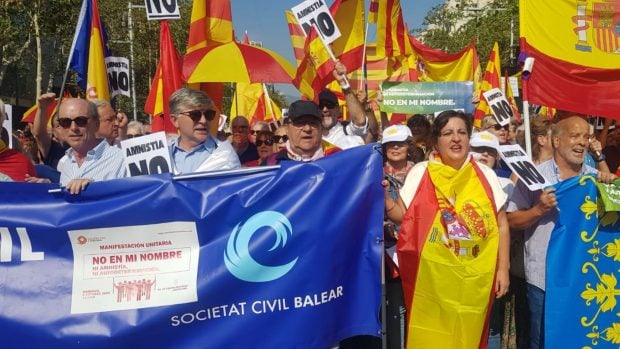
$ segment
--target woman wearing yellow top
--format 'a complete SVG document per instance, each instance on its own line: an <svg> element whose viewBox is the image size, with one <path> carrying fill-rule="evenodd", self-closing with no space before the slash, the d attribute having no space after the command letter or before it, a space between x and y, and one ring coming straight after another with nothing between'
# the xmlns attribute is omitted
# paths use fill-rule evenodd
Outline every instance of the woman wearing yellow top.
<svg viewBox="0 0 620 349"><path fill-rule="evenodd" d="M386 212L391 221L402 222L397 247L399 265L408 315L407 348L486 348L488 315L493 299L501 297L507 292L509 284L509 230L504 207L507 198L494 172L485 166L478 165L469 153L469 143L472 127L471 117L458 111L444 111L433 122L431 137L434 147L428 161L417 164L408 174L398 199L394 200L386 193Z"/></svg>

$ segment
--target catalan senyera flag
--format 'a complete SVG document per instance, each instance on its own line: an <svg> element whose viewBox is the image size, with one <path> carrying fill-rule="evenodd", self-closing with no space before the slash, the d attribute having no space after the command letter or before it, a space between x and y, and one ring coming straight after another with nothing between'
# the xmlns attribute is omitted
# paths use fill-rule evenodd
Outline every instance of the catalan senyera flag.
<svg viewBox="0 0 620 349"><path fill-rule="evenodd" d="M230 0L193 0L192 10L186 54L190 53L198 49L212 45L228 43L234 40L231 6L230 5ZM210 96L214 103L217 109L222 110L223 106L222 103L224 95L225 83L202 83L198 84L190 84L190 87L202 90ZM213 132L218 131L214 128Z"/></svg>
<svg viewBox="0 0 620 349"><path fill-rule="evenodd" d="M400 0L382 0L378 2L376 14L376 34L377 56L382 57L407 56L412 54L412 50L411 45L408 39L409 35L402 15L402 9L400 4Z"/></svg>
<svg viewBox="0 0 620 349"><path fill-rule="evenodd" d="M436 157L432 157L403 219L397 245L399 268L407 313L407 348L486 348L488 316L492 301L499 237L496 209L489 184L475 161L469 160L459 171L443 164ZM464 233L468 235L466 240L457 239Z"/></svg>
<svg viewBox="0 0 620 349"><path fill-rule="evenodd" d="M493 114L488 104L482 94L487 91L493 88L501 88L501 69L498 43L495 42L491 52L481 84L479 98L480 96L480 101L474 113L474 127L480 127L483 117L488 114Z"/></svg>
<svg viewBox="0 0 620 349"><path fill-rule="evenodd" d="M620 19L620 2L601 0L563 0L549 1L519 0L521 39L521 51L535 59L534 67L524 86L524 96L529 102L579 113L616 118L620 118Z"/></svg>
<svg viewBox="0 0 620 349"><path fill-rule="evenodd" d="M109 101L110 97L105 60L105 57L109 56L109 51L107 48L107 36L103 25L100 19L97 0L84 0L81 9L76 28L76 32L72 43L73 51L71 55L70 67L78 74L77 83L85 93L87 99L103 99Z"/></svg>
<svg viewBox="0 0 620 349"><path fill-rule="evenodd" d="M232 14L229 0L194 0L193 2L190 25L187 52L189 53L197 49L212 45L227 43L234 40L233 31Z"/></svg>
<svg viewBox="0 0 620 349"><path fill-rule="evenodd" d="M181 57L174 45L171 35L168 20L160 20L160 58L147 100L144 109L148 113L152 115L152 132L164 131L168 133L176 132L176 127L171 123L168 101L173 92L182 87L182 76Z"/></svg>

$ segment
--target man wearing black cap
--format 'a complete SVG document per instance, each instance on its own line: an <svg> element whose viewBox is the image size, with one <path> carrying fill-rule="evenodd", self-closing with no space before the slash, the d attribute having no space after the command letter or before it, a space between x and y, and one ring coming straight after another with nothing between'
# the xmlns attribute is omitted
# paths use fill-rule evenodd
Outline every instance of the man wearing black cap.
<svg viewBox="0 0 620 349"><path fill-rule="evenodd" d="M323 128L321 112L315 103L311 101L298 100L291 104L288 111L288 116L290 123L286 126L287 130L288 140L286 144L286 148L272 155L262 164L267 165L274 165L279 163L283 160L306 161L310 161L318 159L324 156L321 144L321 137L323 133Z"/></svg>
<svg viewBox="0 0 620 349"><path fill-rule="evenodd" d="M334 76L340 85L345 96L348 113L351 119L349 123L345 125L341 124L338 119L341 115L341 110L339 105L337 96L332 91L325 89L319 93L319 108L322 114L323 133L323 139L340 148L345 149L364 144L364 140L368 132L368 121L366 114L362 105L346 81L346 67L341 62L337 62L334 71Z"/></svg>

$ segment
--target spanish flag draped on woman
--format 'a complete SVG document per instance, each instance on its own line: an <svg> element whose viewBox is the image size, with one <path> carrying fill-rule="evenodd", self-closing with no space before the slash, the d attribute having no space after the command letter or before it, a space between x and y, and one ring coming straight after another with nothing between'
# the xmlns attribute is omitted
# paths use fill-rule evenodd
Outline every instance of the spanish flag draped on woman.
<svg viewBox="0 0 620 349"><path fill-rule="evenodd" d="M459 112L449 111L440 114L433 126L433 136L437 150L431 154L429 161L417 165L410 172L400 193L401 197L399 202L385 200L387 212L391 219L394 212L403 217L397 247L399 266L407 311L407 348L486 348L488 332L488 316L493 299L506 293L508 286L508 264L509 234L505 213L502 207L507 199L497 178L491 169L478 165L469 155L469 137L471 130L471 118Z"/></svg>

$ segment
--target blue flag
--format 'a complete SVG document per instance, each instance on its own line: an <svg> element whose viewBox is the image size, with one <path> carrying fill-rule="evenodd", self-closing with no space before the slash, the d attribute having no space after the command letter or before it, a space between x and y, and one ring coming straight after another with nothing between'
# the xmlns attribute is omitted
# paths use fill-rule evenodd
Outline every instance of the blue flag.
<svg viewBox="0 0 620 349"><path fill-rule="evenodd" d="M223 348L327 348L352 335L379 335L380 267L383 211L382 166L381 154L372 146L364 146L338 153L311 163L283 162L280 168L243 170L173 178L168 175L143 176L91 184L79 195L73 196L64 191L47 192L55 185L0 182L0 335L3 347L88 348L200 347Z"/></svg>
<svg viewBox="0 0 620 349"><path fill-rule="evenodd" d="M620 309L617 305L620 289L618 282L620 275L620 225L618 212L605 212L596 184L596 177L582 175L556 184L556 191L559 213L555 229L552 233L547 254L545 313L545 348L617 348L620 343Z"/></svg>

